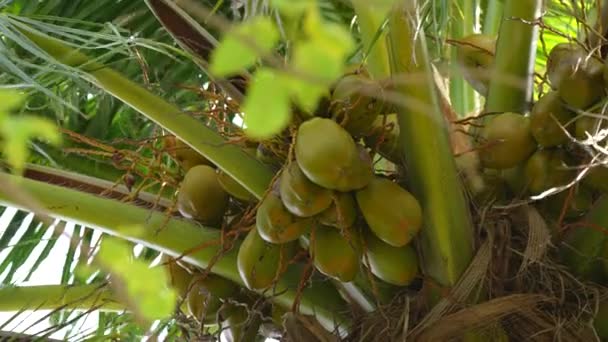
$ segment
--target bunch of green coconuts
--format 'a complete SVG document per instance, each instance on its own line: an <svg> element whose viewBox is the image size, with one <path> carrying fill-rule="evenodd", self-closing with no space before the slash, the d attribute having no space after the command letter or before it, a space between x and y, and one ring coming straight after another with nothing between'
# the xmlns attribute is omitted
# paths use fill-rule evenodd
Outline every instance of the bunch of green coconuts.
<svg viewBox="0 0 608 342"><path fill-rule="evenodd" d="M489 179L490 189L498 198L507 201L533 195L539 195L550 189L566 186L572 182L580 171L578 167L589 162L589 156L580 149L580 142L595 134L607 124L602 118L608 84L608 70L602 60L575 43L563 43L557 45L549 52L546 78L550 86L547 92L539 96L528 113L515 113L511 112L489 113L478 133L475 141L484 174ZM495 40L485 35L474 34L461 40L459 62L466 68L465 77L480 94L487 95L490 71L495 51ZM608 170L603 167L593 167L587 176L575 187L573 199L569 199L568 217L575 218L585 213L597 195L608 189ZM556 214L560 213L568 192L561 192L538 203L547 213Z"/></svg>
<svg viewBox="0 0 608 342"><path fill-rule="evenodd" d="M228 211L231 202L255 205L255 222L249 229L239 247L237 267L246 289L241 289L229 280L211 274L202 278L187 272L178 264L173 263L172 274L182 289L188 284L196 291L181 291L185 301L185 310L204 324L228 319L222 316L223 303L229 298L238 298L243 291L262 291L271 288L290 264L311 262L317 271L315 275L346 283L370 275L394 288L410 285L418 274L418 257L412 242L422 227L422 210L416 198L398 181L376 171L372 159L376 154L393 163L399 163L402 157L398 142L398 129L395 116L390 107L378 98L382 88L364 72L356 71L347 74L336 82L325 100L314 115L295 124L295 134L286 142L293 151L288 158L270 160L260 153L262 146L249 148L247 152L264 162L280 166L264 197L258 201L238 183L179 140L172 138L167 141L170 152L185 172L178 193L177 207L182 216L209 226L219 227L239 215ZM272 315L284 308L273 307ZM295 258L303 253L307 257Z"/></svg>

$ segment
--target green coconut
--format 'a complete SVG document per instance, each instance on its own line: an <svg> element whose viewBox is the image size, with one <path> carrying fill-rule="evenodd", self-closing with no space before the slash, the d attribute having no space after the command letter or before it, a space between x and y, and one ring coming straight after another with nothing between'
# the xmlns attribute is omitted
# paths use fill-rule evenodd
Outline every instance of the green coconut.
<svg viewBox="0 0 608 342"><path fill-rule="evenodd" d="M335 195L335 199L330 207L321 213L318 217L319 222L324 225L339 228L347 228L352 226L356 220L357 212L357 205L352 193L345 193L337 192Z"/></svg>
<svg viewBox="0 0 608 342"><path fill-rule="evenodd" d="M296 241L282 244L273 244L266 241L259 235L257 229L253 228L249 232L239 248L237 259L237 267L242 280L248 289L253 290L260 290L268 288L286 268L288 263L295 254L297 247Z"/></svg>
<svg viewBox="0 0 608 342"><path fill-rule="evenodd" d="M343 123L346 130L354 136L359 136L365 134L371 130L373 122L386 107L381 100L383 91L382 86L376 82L360 74L351 74L343 77L338 81L333 90L330 109L335 120Z"/></svg>
<svg viewBox="0 0 608 342"><path fill-rule="evenodd" d="M583 177L582 183L593 189L601 192L608 193L608 168L602 165L594 165L596 166L591 166L584 178Z"/></svg>
<svg viewBox="0 0 608 342"><path fill-rule="evenodd" d="M527 186L528 190L531 194L538 194L551 188L565 185L574 179L574 171L570 169L564 160L565 156L560 150L539 150L532 155L526 162L524 168L524 182Z"/></svg>
<svg viewBox="0 0 608 342"><path fill-rule="evenodd" d="M268 242L278 244L284 243L296 240L302 235L311 229L315 221L311 218L300 218L291 213L284 205L281 197L276 189L273 189L264 197L258 208L256 216L256 225L259 235Z"/></svg>
<svg viewBox="0 0 608 342"><path fill-rule="evenodd" d="M495 60L496 41L496 37L482 34L473 34L462 38L455 42L457 60L464 77L471 86L479 93L484 96L487 95L490 78L490 69Z"/></svg>
<svg viewBox="0 0 608 342"><path fill-rule="evenodd" d="M215 166L209 160L193 149L182 141L178 139L174 136L169 136L166 140L166 145L170 153L175 159L183 169L183 170L187 172L193 167L198 165L202 165Z"/></svg>
<svg viewBox="0 0 608 342"><path fill-rule="evenodd" d="M262 323L262 318L259 312L253 310L249 310L246 306L233 303L227 303L221 312L223 320L220 322L221 336L221 341L230 342L241 342L256 341L260 327Z"/></svg>
<svg viewBox="0 0 608 342"><path fill-rule="evenodd" d="M365 241L367 249L367 258L363 257L363 260L367 265L373 274L387 283L398 286L405 286L410 284L414 279L418 273L418 258L416 252L411 244L399 247L392 246L380 240L372 233L365 234Z"/></svg>
<svg viewBox="0 0 608 342"><path fill-rule="evenodd" d="M192 279L193 275L172 258L164 254L161 258L161 264L165 269L167 273L169 280L169 285L174 288L180 297L185 297L189 285Z"/></svg>
<svg viewBox="0 0 608 342"><path fill-rule="evenodd" d="M575 137L580 140L585 140L589 138L589 135L593 137L597 134L600 130L608 128L608 118L600 118L592 116L580 115L582 116L577 117L575 123Z"/></svg>
<svg viewBox="0 0 608 342"><path fill-rule="evenodd" d="M548 77L552 87L556 89L561 99L570 106L580 109L585 109L597 102L605 95L603 75L604 69L603 64L599 59L588 53L580 46L570 43L563 43L555 46L551 51L548 57L547 64L547 69Z"/></svg>
<svg viewBox="0 0 608 342"><path fill-rule="evenodd" d="M329 207L332 202L332 191L322 187L310 181L302 171L296 162L292 162L283 171L280 178L280 196L286 209L295 215L302 217L310 217L320 213Z"/></svg>
<svg viewBox="0 0 608 342"><path fill-rule="evenodd" d="M241 201L248 202L254 201L255 197L244 187L226 173L220 170L218 173L218 180L223 189L231 196Z"/></svg>
<svg viewBox="0 0 608 342"><path fill-rule="evenodd" d="M373 171L369 154L363 149L358 147L350 134L333 120L322 118L313 118L301 124L298 130L295 146L295 153L297 162L305 176L316 184L328 189L346 192L359 189L365 187L371 178Z"/></svg>
<svg viewBox="0 0 608 342"><path fill-rule="evenodd" d="M229 280L214 274L209 273L203 277L194 277L188 286L187 299L188 308L192 316L201 322L207 324L215 322L218 311L222 305L223 301L236 295L239 291L238 285Z"/></svg>
<svg viewBox="0 0 608 342"><path fill-rule="evenodd" d="M177 207L180 213L185 217L194 219L200 221L205 224L214 225L219 224L228 206L229 196L220 183L216 172L212 167L205 165L198 165L191 168L186 174L180 186L177 201Z"/></svg>
<svg viewBox="0 0 608 342"><path fill-rule="evenodd" d="M343 236L339 230L328 227L321 227L315 230L314 237L310 247L315 266L319 271L327 276L343 282L348 282L353 281L359 270L361 255L361 248L356 234L350 234L350 240Z"/></svg>
<svg viewBox="0 0 608 342"><path fill-rule="evenodd" d="M400 131L397 119L397 114L391 114L379 116L375 121L372 129L369 134L363 137L365 144L386 159L396 164L400 164L403 160L403 145L399 140L399 133Z"/></svg>
<svg viewBox="0 0 608 342"><path fill-rule="evenodd" d="M511 168L524 161L536 150L536 144L530 128L530 119L522 115L510 112L506 112L498 115L491 119L482 129L479 150L479 154L481 162L484 167L498 169L504 169Z"/></svg>
<svg viewBox="0 0 608 342"><path fill-rule="evenodd" d="M409 192L397 184L385 178L375 177L368 186L363 189L356 192L356 199L359 207L369 227L374 234L383 241L391 246L400 247L409 243L418 233L422 225L422 209L417 199Z"/></svg>
<svg viewBox="0 0 608 342"><path fill-rule="evenodd" d="M567 131L572 135L574 132L574 124L567 125L570 120L574 117L574 113L570 111L565 107L556 91L551 91L540 98L533 106L530 116L530 127L532 134L540 146L549 147L560 145L568 142L568 135L564 132Z"/></svg>

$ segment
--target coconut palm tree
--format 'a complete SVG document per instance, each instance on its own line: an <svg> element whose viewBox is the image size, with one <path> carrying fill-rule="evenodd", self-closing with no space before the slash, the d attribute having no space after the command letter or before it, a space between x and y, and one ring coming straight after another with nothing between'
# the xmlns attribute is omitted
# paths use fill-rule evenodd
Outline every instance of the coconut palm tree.
<svg viewBox="0 0 608 342"><path fill-rule="evenodd" d="M11 1L0 1L1 68L0 121L3 172L0 176L3 228L0 232L0 311L17 312L0 329L5 331L27 311L50 310L51 327L30 337L7 331L2 336L35 339L68 329L65 339L116 340L162 339L177 340L322 340L517 340L563 338L568 340L608 338L604 325L606 266L606 205L603 155L604 67L608 3L604 1L478 0L435 1L415 0L222 1L168 0L122 1ZM33 287L23 283L61 254L60 282ZM78 319L92 314L99 318L96 331L79 331Z"/></svg>

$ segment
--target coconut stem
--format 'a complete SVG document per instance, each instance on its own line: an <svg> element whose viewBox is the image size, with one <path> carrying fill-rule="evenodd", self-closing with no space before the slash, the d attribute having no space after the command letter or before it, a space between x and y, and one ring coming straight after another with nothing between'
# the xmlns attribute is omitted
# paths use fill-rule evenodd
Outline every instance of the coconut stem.
<svg viewBox="0 0 608 342"><path fill-rule="evenodd" d="M502 16L502 12L504 8L504 4L500 1L495 1L492 0L488 1L484 12L483 27L483 33L485 34L494 36L498 34L499 29Z"/></svg>
<svg viewBox="0 0 608 342"><path fill-rule="evenodd" d="M473 89L464 78L459 68L457 63L451 63L451 70L452 74L450 78L450 98L453 108L460 117L465 117L475 109L476 95ZM474 10L475 1L471 0L456 0L451 3L450 9L452 13L451 17L453 18L450 28L450 39L460 39L473 33L475 21ZM456 60L457 48L451 48L452 61Z"/></svg>
<svg viewBox="0 0 608 342"><path fill-rule="evenodd" d="M397 90L404 100L398 105L398 119L400 131L400 142L404 148L404 158L408 174L410 188L419 201L423 210L423 226L419 239L422 255L423 271L442 286L450 286L455 284L471 261L473 253L473 232L471 218L449 141L448 126L445 120L438 100L423 30L419 25L418 5L416 0L399 1L392 10L390 18L389 44L391 60L391 71Z"/></svg>
<svg viewBox="0 0 608 342"><path fill-rule="evenodd" d="M507 112L526 113L532 104L533 84L534 71L538 33L538 26L535 22L540 16L542 0L506 0L496 48L496 57L491 76L485 110L487 112Z"/></svg>
<svg viewBox="0 0 608 342"><path fill-rule="evenodd" d="M389 77L390 73L389 59L386 40L387 33L382 31L382 25L388 12L380 8L371 1L365 0L350 0L356 13L363 43L363 47L364 51L368 52L366 59L369 72L373 79L381 80Z"/></svg>

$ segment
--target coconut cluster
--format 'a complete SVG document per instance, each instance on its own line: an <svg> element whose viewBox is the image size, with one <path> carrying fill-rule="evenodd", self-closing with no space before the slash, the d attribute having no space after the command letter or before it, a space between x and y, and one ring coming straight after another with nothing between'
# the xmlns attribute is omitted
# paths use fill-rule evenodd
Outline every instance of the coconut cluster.
<svg viewBox="0 0 608 342"><path fill-rule="evenodd" d="M398 139L399 133L396 116L381 99L382 87L364 72L348 73L335 83L330 93L314 115L299 122L286 142L292 152L283 160L263 160L259 146L247 151L260 160L277 167L274 180L259 202L236 181L183 143L173 138L169 142L170 151L185 172L178 194L177 208L182 216L212 226L219 226L227 218L231 202L256 205L255 221L238 247L237 263L239 274L247 290L261 291L271 289L277 282L297 255L308 255L298 262L312 262L319 276L346 283L371 276L389 286L399 287L410 285L419 273L418 257L413 241L422 228L422 207L414 195L400 182L374 169L373 158L378 156L394 164L400 164L403 156ZM184 294L188 312L205 324L217 319L224 300L239 294L232 282L216 275L180 281L181 286L186 283L195 290ZM179 278L186 278L181 270Z"/></svg>

